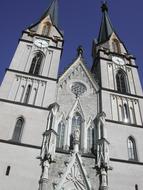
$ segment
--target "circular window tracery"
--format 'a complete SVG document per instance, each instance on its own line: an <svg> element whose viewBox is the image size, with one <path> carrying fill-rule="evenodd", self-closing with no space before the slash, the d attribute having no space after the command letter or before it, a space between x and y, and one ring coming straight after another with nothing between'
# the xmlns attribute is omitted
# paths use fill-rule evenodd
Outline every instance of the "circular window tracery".
<svg viewBox="0 0 143 190"><path fill-rule="evenodd" d="M80 82L74 82L71 87L71 92L77 96L75 97L78 97L84 94L87 90L86 86L82 83Z"/></svg>

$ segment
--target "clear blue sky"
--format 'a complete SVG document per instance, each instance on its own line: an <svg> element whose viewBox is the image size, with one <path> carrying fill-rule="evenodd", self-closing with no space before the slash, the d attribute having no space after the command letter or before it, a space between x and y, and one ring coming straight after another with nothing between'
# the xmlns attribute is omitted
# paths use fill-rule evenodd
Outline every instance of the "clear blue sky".
<svg viewBox="0 0 143 190"><path fill-rule="evenodd" d="M101 10L100 12L101 0L59 0L59 28L64 31L65 40L63 56L60 65L60 72L72 62L76 55L76 50L78 45L82 44L84 48L85 52L84 54L87 65L91 66L92 62L91 53L92 40L98 36L99 28L101 20ZM5 70L9 65L14 53L17 46L18 40L21 35L21 31L30 25L38 20L48 6L51 1L52 0L1 0L0 13L0 23L1 27L0 32L0 53L1 57L0 62L0 81L2 80ZM130 53L134 55L137 59L137 63L139 67L140 76L143 84L143 30L143 0L138 0L134 1L128 0L113 0L115 1L108 0L110 18L115 29L122 41L124 42Z"/></svg>

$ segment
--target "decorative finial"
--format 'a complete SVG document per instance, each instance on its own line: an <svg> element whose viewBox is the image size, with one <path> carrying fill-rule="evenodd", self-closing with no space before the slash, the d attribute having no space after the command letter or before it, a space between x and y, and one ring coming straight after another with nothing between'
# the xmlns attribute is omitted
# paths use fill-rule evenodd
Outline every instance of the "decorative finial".
<svg viewBox="0 0 143 190"><path fill-rule="evenodd" d="M104 11L108 12L107 0L106 2L105 0L102 4L101 8L103 13L104 12L106 12Z"/></svg>
<svg viewBox="0 0 143 190"><path fill-rule="evenodd" d="M80 45L77 49L78 56L81 55L79 56L83 56L83 51L84 53L83 47Z"/></svg>

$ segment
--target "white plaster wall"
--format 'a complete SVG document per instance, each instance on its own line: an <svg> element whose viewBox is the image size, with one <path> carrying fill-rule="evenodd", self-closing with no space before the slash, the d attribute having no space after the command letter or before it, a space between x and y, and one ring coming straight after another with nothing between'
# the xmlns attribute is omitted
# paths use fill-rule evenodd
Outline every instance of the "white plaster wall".
<svg viewBox="0 0 143 190"><path fill-rule="evenodd" d="M22 143L34 145L41 146L42 142L42 135L46 128L47 123L48 111L46 110L44 110L22 106L14 104L2 102L0 102L0 108L1 106L0 113L0 122L1 120L0 129L0 139L9 140L11 140L15 126L16 121L18 117L23 116L25 120L23 132L21 141Z"/></svg>
<svg viewBox="0 0 143 190"><path fill-rule="evenodd" d="M138 95L142 96L143 95L141 83L139 77L138 70L135 68L132 69L132 70L134 81L136 91L135 89L136 93L136 95Z"/></svg>
<svg viewBox="0 0 143 190"><path fill-rule="evenodd" d="M143 150L142 152L143 146L142 140L143 134L143 128L139 128L130 126L120 125L122 124L112 123L106 122L107 136L109 137L107 138L110 143L110 157L113 158L119 159L128 160L129 156L128 158L127 140L129 136L130 136L134 137L136 144L137 153L139 162L143 162Z"/></svg>
<svg viewBox="0 0 143 190"><path fill-rule="evenodd" d="M143 188L143 182L142 178L143 174L143 166L141 165L125 163L115 162L110 162L110 164L113 168L114 169L108 172L109 176L108 178L109 188L111 190L135 190L135 184L139 184L138 185L139 190L142 190Z"/></svg>
<svg viewBox="0 0 143 190"><path fill-rule="evenodd" d="M39 149L29 148L21 146L13 145L2 143L0 143L0 189L3 190L9 190L7 189L16 190L38 190L38 182L40 178L41 171L41 167L39 166L40 162L36 157L39 156L40 151ZM9 176L5 175L7 167L7 166L11 166L11 168Z"/></svg>
<svg viewBox="0 0 143 190"><path fill-rule="evenodd" d="M12 60L9 68L15 70L16 70L24 71L25 66L28 60L29 55L30 57L31 50L32 48L31 43L26 43L22 41L20 41L15 52L14 56Z"/></svg>
<svg viewBox="0 0 143 190"><path fill-rule="evenodd" d="M101 77L102 87L104 88L108 88L109 90L110 87L108 77L108 65L106 60L102 60L100 61L101 73Z"/></svg>
<svg viewBox="0 0 143 190"><path fill-rule="evenodd" d="M15 73L14 73L7 71L5 75L2 83L0 89L0 98L8 99L8 97L10 93L11 92L12 94L16 93L13 88L14 88L18 87L16 83L14 87L13 85L15 78ZM10 91L14 91L12 92Z"/></svg>

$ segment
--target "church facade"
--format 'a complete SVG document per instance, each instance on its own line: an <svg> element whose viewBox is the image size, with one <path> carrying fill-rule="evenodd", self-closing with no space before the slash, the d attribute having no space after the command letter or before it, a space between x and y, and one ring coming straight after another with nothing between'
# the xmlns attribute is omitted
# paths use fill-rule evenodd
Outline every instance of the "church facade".
<svg viewBox="0 0 143 190"><path fill-rule="evenodd" d="M38 22L26 29L23 33L11 63L5 74L4 79L0 88L0 190L90 190L143 190L143 145L142 141L143 133L143 103L142 88L135 59L130 53L115 31L109 17L107 4L104 2L101 8L102 12L102 19L98 39L93 41L92 51L93 63L92 67L89 71L84 61L83 54L83 49L80 45L77 50L77 57L66 71L60 77L58 73L60 60L63 49L64 37L57 25L57 0L53 0L51 5Z"/></svg>

